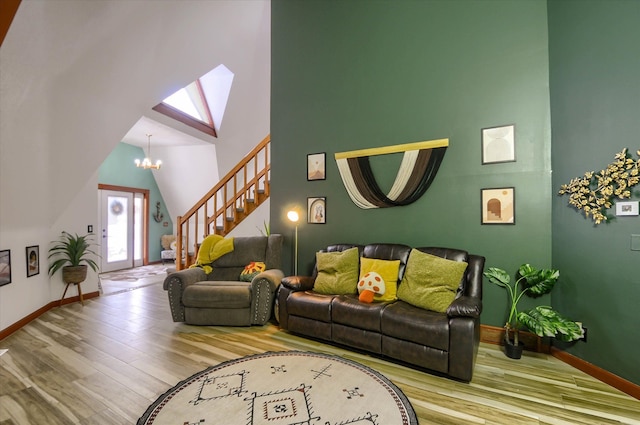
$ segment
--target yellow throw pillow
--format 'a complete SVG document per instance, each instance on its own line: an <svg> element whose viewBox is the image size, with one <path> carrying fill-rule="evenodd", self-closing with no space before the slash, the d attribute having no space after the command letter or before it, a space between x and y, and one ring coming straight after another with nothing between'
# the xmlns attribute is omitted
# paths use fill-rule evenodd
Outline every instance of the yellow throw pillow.
<svg viewBox="0 0 640 425"><path fill-rule="evenodd" d="M320 252L316 253L316 262L318 273L314 285L314 291L322 294L333 295L356 294L357 290L359 259L358 247L354 247L341 252Z"/></svg>
<svg viewBox="0 0 640 425"><path fill-rule="evenodd" d="M453 261L412 249L406 267L405 273L397 292L398 298L412 305L433 311L444 313L454 299L462 278L468 265L466 262Z"/></svg>
<svg viewBox="0 0 640 425"><path fill-rule="evenodd" d="M391 302L397 300L397 286L400 262L400 260L382 260L362 257L360 264L360 280L362 280L367 273L374 272L378 273L384 281L385 285L385 289L384 294L375 294L373 300L375 302Z"/></svg>

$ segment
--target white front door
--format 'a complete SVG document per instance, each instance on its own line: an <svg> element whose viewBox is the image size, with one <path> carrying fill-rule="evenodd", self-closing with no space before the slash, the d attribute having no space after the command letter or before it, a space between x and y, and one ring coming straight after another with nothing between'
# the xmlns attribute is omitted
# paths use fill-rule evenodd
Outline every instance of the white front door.
<svg viewBox="0 0 640 425"><path fill-rule="evenodd" d="M105 272L134 267L134 241L136 235L134 224L134 193L105 190L100 190L101 210L101 266L101 271Z"/></svg>

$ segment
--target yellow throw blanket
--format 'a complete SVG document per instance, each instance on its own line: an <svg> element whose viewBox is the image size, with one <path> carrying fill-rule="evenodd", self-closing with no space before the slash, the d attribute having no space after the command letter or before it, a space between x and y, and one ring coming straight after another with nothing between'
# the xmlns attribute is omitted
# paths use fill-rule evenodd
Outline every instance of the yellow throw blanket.
<svg viewBox="0 0 640 425"><path fill-rule="evenodd" d="M196 263L190 266L190 268L199 267L203 269L206 274L212 273L213 269L211 265L214 261L226 254L234 250L234 238L225 238L222 236L213 234L206 237L203 241L198 252Z"/></svg>

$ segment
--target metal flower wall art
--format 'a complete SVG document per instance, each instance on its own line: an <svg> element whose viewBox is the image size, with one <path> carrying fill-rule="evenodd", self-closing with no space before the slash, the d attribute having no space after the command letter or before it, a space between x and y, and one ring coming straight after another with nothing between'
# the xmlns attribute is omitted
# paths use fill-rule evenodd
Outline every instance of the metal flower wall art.
<svg viewBox="0 0 640 425"><path fill-rule="evenodd" d="M572 179L568 184L563 184L559 191L559 195L569 195L569 205L584 212L586 218L591 218L596 225L608 220L607 210L612 207L614 198L623 199L631 198L631 188L640 182L640 150L635 153L639 157L635 160L626 148L615 155L615 160L598 173L591 171L586 172L584 176Z"/></svg>

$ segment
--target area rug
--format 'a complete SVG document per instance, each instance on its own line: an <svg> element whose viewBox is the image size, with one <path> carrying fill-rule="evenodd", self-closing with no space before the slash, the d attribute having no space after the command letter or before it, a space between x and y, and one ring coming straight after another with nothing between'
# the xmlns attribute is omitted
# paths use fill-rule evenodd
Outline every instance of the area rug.
<svg viewBox="0 0 640 425"><path fill-rule="evenodd" d="M104 273L100 274L100 279L115 281L123 281L134 282L142 279L155 277L160 275L165 276L167 267L158 265L151 265L147 266L144 266Z"/></svg>
<svg viewBox="0 0 640 425"><path fill-rule="evenodd" d="M157 399L138 421L138 425L156 424L285 425L373 425L392 425L419 424L411 404L401 390L381 374L368 367L342 357L309 352L288 351L258 354L226 362L208 368L182 381Z"/></svg>

